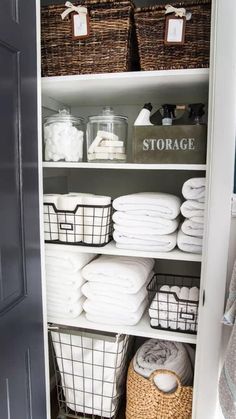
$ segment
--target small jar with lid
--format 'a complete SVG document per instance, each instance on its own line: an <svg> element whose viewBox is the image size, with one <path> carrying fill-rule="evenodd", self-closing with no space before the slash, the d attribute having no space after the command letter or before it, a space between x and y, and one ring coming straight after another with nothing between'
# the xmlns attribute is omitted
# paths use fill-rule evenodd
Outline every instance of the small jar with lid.
<svg viewBox="0 0 236 419"><path fill-rule="evenodd" d="M56 161L77 162L83 160L83 152L84 130L84 122L83 118L75 117L70 114L67 110L62 110L57 113L45 119L44 128L45 157L45 161Z"/></svg>
<svg viewBox="0 0 236 419"><path fill-rule="evenodd" d="M87 155L88 161L95 162L106 162L110 161L117 162L125 162L127 158L126 149L128 125L127 117L119 115L115 115L113 109L109 107L104 107L101 115L91 116L88 118L87 131Z"/></svg>

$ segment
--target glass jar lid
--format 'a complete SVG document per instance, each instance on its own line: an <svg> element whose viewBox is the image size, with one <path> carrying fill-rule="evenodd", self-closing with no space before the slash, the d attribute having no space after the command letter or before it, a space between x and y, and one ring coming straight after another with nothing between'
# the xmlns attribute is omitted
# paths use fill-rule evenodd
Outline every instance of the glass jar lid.
<svg viewBox="0 0 236 419"><path fill-rule="evenodd" d="M84 121L85 120L81 117L76 117L70 114L68 110L64 109L60 110L59 111L59 112L50 116L45 118L45 122L47 123L64 122L70 122L78 124L79 123L83 123Z"/></svg>
<svg viewBox="0 0 236 419"><path fill-rule="evenodd" d="M114 112L113 108L107 106L105 107L104 107L101 115L92 116L88 117L89 121L92 122L121 122L123 123L127 121L129 119L125 116L119 115L115 115Z"/></svg>

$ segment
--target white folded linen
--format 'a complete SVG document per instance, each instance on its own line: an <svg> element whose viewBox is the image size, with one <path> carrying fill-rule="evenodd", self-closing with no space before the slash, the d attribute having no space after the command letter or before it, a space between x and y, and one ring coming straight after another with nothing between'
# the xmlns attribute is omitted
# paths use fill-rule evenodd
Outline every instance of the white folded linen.
<svg viewBox="0 0 236 419"><path fill-rule="evenodd" d="M119 335L115 341L105 341L98 337L89 337L64 334L63 333L51 332L58 366L61 376L63 392L67 406L74 411L80 412L83 414L91 414L109 418L113 416L118 405L119 397L123 383L122 380L122 363L124 339Z"/></svg>
<svg viewBox="0 0 236 419"><path fill-rule="evenodd" d="M94 282L87 282L83 285L82 290L83 295L90 300L91 303L94 302L94 307L99 301L99 305L103 305L104 307L107 305L114 304L115 306L124 310L127 310L131 312L136 312L143 300L147 298L147 291L146 287L155 272L151 272L146 283L137 293L133 294L126 294L123 289L121 293L118 286L116 291L110 288L110 286L106 284L106 286L102 288L100 287L100 283L98 284Z"/></svg>
<svg viewBox="0 0 236 419"><path fill-rule="evenodd" d="M177 237L177 245L179 249L185 252L195 253L200 254L202 253L202 246L203 242L202 238L190 236L185 234L180 230L179 231Z"/></svg>
<svg viewBox="0 0 236 419"><path fill-rule="evenodd" d="M73 290L68 289L58 290L55 286L51 286L47 285L47 301L52 303L69 304L73 304L80 299L83 295L81 289Z"/></svg>
<svg viewBox="0 0 236 419"><path fill-rule="evenodd" d="M58 240L59 238L58 217L58 215L52 205L45 205L48 204L54 204L57 209L59 194L44 194L43 196L44 210L44 239L49 241L54 240Z"/></svg>
<svg viewBox="0 0 236 419"><path fill-rule="evenodd" d="M138 225L128 225L114 224L114 228L118 233L129 236L133 236L134 235L142 238L143 237L149 236L149 235L154 237L162 235L167 235L173 233L178 228L179 222L180 221L174 220L167 220L173 222L172 226L167 227L159 225L160 226L156 225L156 227L146 226L142 225L141 223Z"/></svg>
<svg viewBox="0 0 236 419"><path fill-rule="evenodd" d="M72 304L68 304L57 302L52 302L48 300L47 301L47 313L49 317L58 318L75 318L79 316L82 313L83 309L83 304L85 300L83 296L81 298Z"/></svg>
<svg viewBox="0 0 236 419"><path fill-rule="evenodd" d="M182 193L185 199L188 200L201 200L201 202L204 202L205 198L206 180L206 178L191 178L186 181L183 185L182 189Z"/></svg>
<svg viewBox="0 0 236 419"><path fill-rule="evenodd" d="M103 244L108 242L109 240L110 225L111 207L109 206L111 203L111 197L107 196L94 195L85 197L83 201L86 206L84 209L84 214L83 223L84 227L83 242L90 244Z"/></svg>
<svg viewBox="0 0 236 419"><path fill-rule="evenodd" d="M188 200L184 202L181 207L181 211L182 215L186 218L199 217L204 217L204 214L205 204L194 200Z"/></svg>
<svg viewBox="0 0 236 419"><path fill-rule="evenodd" d="M132 214L145 215L152 215L172 220L176 218L179 215L181 202L179 197L169 194L154 192L143 192L122 196L117 198L113 201L113 205L114 209L121 211L128 211Z"/></svg>
<svg viewBox="0 0 236 419"><path fill-rule="evenodd" d="M69 193L71 194L61 195L58 201L58 208L61 212L59 214L59 240L66 242L78 242L82 241L83 237L83 207L80 206L84 204L83 203L84 195ZM67 211L75 211L75 208L79 205L75 213L70 213Z"/></svg>
<svg viewBox="0 0 236 419"><path fill-rule="evenodd" d="M117 285L128 293L136 293L145 285L148 277L154 265L154 260L149 258L143 258L123 256L118 256L102 255L83 268L82 275L85 280L109 285Z"/></svg>
<svg viewBox="0 0 236 419"><path fill-rule="evenodd" d="M97 323L105 324L122 325L127 325L132 326L137 324L141 319L149 301L145 298L139 307L136 312L126 311L122 308L114 310L114 305L110 304L110 305L94 307L94 303L87 299L83 304L83 308L86 313L86 317L89 321Z"/></svg>
<svg viewBox="0 0 236 419"><path fill-rule="evenodd" d="M131 214L128 212L116 211L113 215L113 221L118 225L123 227L125 232L125 227L131 228L140 234L149 234L149 231L151 231L151 234L170 234L175 231L178 227L179 221L178 219L173 220L169 220L164 218L158 217L154 217L146 215Z"/></svg>
<svg viewBox="0 0 236 419"><path fill-rule="evenodd" d="M46 281L47 287L49 287L57 290L62 293L67 292L68 288L71 291L75 291L81 288L81 287L84 283L85 282L80 272L81 271L79 271L74 274L69 275L63 274L58 274L58 275L54 272L51 274L46 273Z"/></svg>
<svg viewBox="0 0 236 419"><path fill-rule="evenodd" d="M194 221L191 219L185 219L181 226L181 229L185 234L196 237L203 237L204 225L203 223L198 223Z"/></svg>
<svg viewBox="0 0 236 419"><path fill-rule="evenodd" d="M140 250L165 252L173 250L176 245L177 241L177 235L178 234L174 233L166 235L140 236L136 234L125 235L116 230L115 229L113 233L113 237L115 241L118 248L131 249L135 249Z"/></svg>
<svg viewBox="0 0 236 419"><path fill-rule="evenodd" d="M61 274L67 273L68 274L73 274L84 267L87 264L96 256L95 254L79 253L71 251L71 252L58 249L56 250L52 250L46 249L46 272L50 273L53 272Z"/></svg>
<svg viewBox="0 0 236 419"><path fill-rule="evenodd" d="M190 218L190 220L199 224L204 224L204 217L202 216L194 216Z"/></svg>
<svg viewBox="0 0 236 419"><path fill-rule="evenodd" d="M192 367L188 352L186 348L187 345L182 343L155 339L148 339L137 351L133 359L133 367L135 371L143 377L147 378L155 371L159 369L169 370L175 372L178 376L183 386L192 384L193 374ZM161 374L154 377L154 381L158 388L164 392L170 392L174 390L177 384L174 376L170 374Z"/></svg>

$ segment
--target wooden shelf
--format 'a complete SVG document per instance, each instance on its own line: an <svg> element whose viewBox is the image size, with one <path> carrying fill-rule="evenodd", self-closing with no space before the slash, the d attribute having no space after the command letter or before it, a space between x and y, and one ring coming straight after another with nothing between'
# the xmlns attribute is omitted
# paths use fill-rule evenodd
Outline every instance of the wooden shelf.
<svg viewBox="0 0 236 419"><path fill-rule="evenodd" d="M198 254L184 252L176 248L169 252L152 252L133 250L121 249L117 248L114 241L113 241L102 247L82 246L78 246L74 245L46 243L46 249L54 250L59 249L66 251L71 251L81 253L108 254L107 255L131 256L136 257L146 257L158 259L174 260L183 261L201 262L202 258L202 255Z"/></svg>
<svg viewBox="0 0 236 419"><path fill-rule="evenodd" d="M65 169L65 168L70 169L100 169L133 170L167 170L172 171L170 170L187 171L206 171L206 165L194 164L195 165L181 164L147 164L125 163L102 163L80 162L76 163L64 162L59 162L43 162L43 167L45 168L56 169L60 168Z"/></svg>
<svg viewBox="0 0 236 419"><path fill-rule="evenodd" d="M100 323L89 322L86 318L83 312L78 318L74 319L61 319L58 322L58 318L48 317L48 322L56 324L70 327L74 327L105 332L118 333L125 334L142 337L151 338L155 338L164 339L172 341L177 341L187 343L191 343L196 344L197 337L194 335L172 331L159 330L151 328L148 314L146 312L138 324L134 326L116 325L98 324Z"/></svg>
<svg viewBox="0 0 236 419"><path fill-rule="evenodd" d="M207 102L208 93L209 69L184 69L182 70L148 71L102 74L82 75L51 77L42 78L42 87L43 103L45 98L51 99L63 104L70 106L90 106L134 104L142 104L146 102L161 103L175 102L180 103Z"/></svg>

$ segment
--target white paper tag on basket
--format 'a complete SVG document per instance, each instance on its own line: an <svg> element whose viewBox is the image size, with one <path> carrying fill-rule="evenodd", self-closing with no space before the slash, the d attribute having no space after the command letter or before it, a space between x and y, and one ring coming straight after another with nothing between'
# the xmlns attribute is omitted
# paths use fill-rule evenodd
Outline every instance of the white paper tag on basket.
<svg viewBox="0 0 236 419"><path fill-rule="evenodd" d="M75 39L87 37L89 34L89 27L88 14L83 13L79 13L79 14L76 13L74 14L73 15L72 23L73 27L73 38Z"/></svg>
<svg viewBox="0 0 236 419"><path fill-rule="evenodd" d="M166 44L182 44L184 43L185 33L185 26L186 18L177 18L170 16L169 15L166 19L165 43Z"/></svg>

